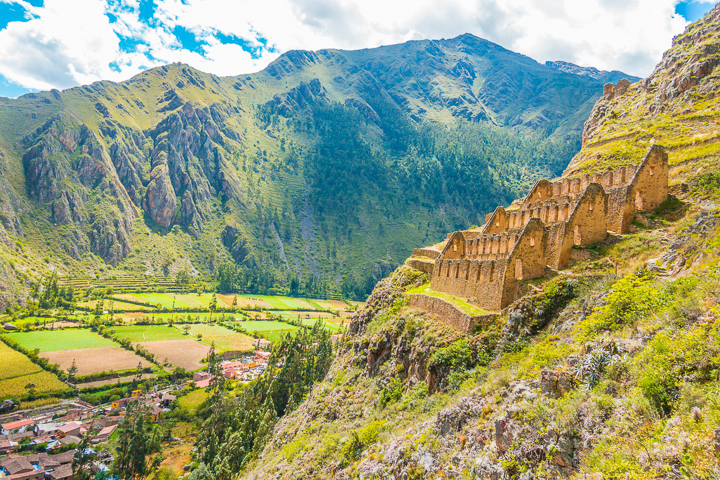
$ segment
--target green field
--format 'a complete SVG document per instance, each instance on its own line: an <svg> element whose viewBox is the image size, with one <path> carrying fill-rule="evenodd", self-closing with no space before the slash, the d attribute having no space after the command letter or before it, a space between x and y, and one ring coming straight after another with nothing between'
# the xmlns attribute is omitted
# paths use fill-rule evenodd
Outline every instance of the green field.
<svg viewBox="0 0 720 480"><path fill-rule="evenodd" d="M320 320L323 320L324 327L334 333L339 333L343 328L336 324L331 322L326 318L319 317L318 314L314 314L311 312L295 312L283 311L285 312L277 312L282 318L288 321L292 320L297 321L299 318L303 325L311 327Z"/></svg>
<svg viewBox="0 0 720 480"><path fill-rule="evenodd" d="M155 341L176 340L188 339L179 329L165 325L137 325L135 326L120 326L111 328L114 332L112 335L116 338L128 338L132 343L141 342Z"/></svg>
<svg viewBox="0 0 720 480"><path fill-rule="evenodd" d="M34 373L40 372L42 369L23 354L12 349L5 344L0 342L0 359L2 359L2 367L0 370L0 381L31 374Z"/></svg>
<svg viewBox="0 0 720 480"><path fill-rule="evenodd" d="M323 326L333 334L340 333L343 329L338 325L325 320L323 320ZM302 321L302 325L311 327L315 325L318 321L323 319L311 318L303 318Z"/></svg>
<svg viewBox="0 0 720 480"><path fill-rule="evenodd" d="M214 344L217 349L223 351L243 351L252 350L252 346L253 339L247 335L239 333L222 326L217 325L197 324L189 324L189 332L192 337L197 337L198 334L202 335L202 343L209 345ZM187 325L181 325L180 328L183 328Z"/></svg>
<svg viewBox="0 0 720 480"><path fill-rule="evenodd" d="M197 389L199 390L194 390L183 396L177 399L181 407L186 409L193 410L197 409L207 398L210 394L204 389Z"/></svg>
<svg viewBox="0 0 720 480"><path fill-rule="evenodd" d="M47 330L19 333L6 334L5 337L17 342L20 346L29 350L39 349L40 353L67 350L92 348L110 346L115 346L115 343L87 329L67 329L63 330Z"/></svg>
<svg viewBox="0 0 720 480"><path fill-rule="evenodd" d="M193 294L151 293L138 293L132 295L137 299L152 305L159 305L163 308L172 308L173 304L177 308L191 308L208 309L212 298L212 293ZM307 309L326 310L330 309L337 310L339 306L335 306L324 300L300 298L294 298L283 296L276 296L253 294L237 294L238 298L243 298L253 300L259 300L266 303L273 309ZM218 298L218 304L220 309L225 308L225 302ZM224 297L232 297L232 295L228 295Z"/></svg>
<svg viewBox="0 0 720 480"><path fill-rule="evenodd" d="M159 305L164 308L173 308L173 304L177 308L191 308L190 306L178 299L175 299L173 295L161 293L141 293L132 295L141 300L149 303L153 305Z"/></svg>
<svg viewBox="0 0 720 480"><path fill-rule="evenodd" d="M318 304L316 300L312 299L304 298L300 299L302 300L313 308L317 310L323 310L323 307L322 307Z"/></svg>
<svg viewBox="0 0 720 480"><path fill-rule="evenodd" d="M67 385L59 380L54 374L45 371L13 378L0 381L0 401L8 398L25 397L32 394L57 393L70 389Z"/></svg>
<svg viewBox="0 0 720 480"><path fill-rule="evenodd" d="M287 333L293 333L298 330L298 327L286 323L275 321L245 321L243 322L238 322L238 325L245 329L249 333L255 334L263 337L274 343L278 342Z"/></svg>

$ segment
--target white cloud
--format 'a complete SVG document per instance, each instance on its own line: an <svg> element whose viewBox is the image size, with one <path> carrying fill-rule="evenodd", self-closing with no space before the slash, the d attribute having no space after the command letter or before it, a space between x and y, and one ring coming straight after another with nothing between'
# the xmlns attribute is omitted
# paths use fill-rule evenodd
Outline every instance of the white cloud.
<svg viewBox="0 0 720 480"><path fill-rule="evenodd" d="M152 27L140 20L138 0L58 0L46 0L43 7L37 8L24 4L32 19L25 22L13 22L0 32L0 73L13 82L31 88L66 87L99 79L123 80L145 68L168 62L180 61L217 75L232 75L256 71L264 67L281 53L292 49L365 48L424 38L450 38L468 32L495 42L540 61L561 60L608 70L616 69L640 76L648 75L669 46L674 35L681 32L687 21L674 13L675 0L430 0L157 0ZM205 42L202 53L184 50L172 32L177 25L188 30ZM253 47L262 47L259 58L254 58L240 46L223 44L214 36L217 32L246 40ZM134 52L122 52L116 34L142 42ZM118 20L111 24L107 16L108 11ZM268 40L265 48L258 38Z"/></svg>
<svg viewBox="0 0 720 480"><path fill-rule="evenodd" d="M38 89L63 88L104 78L108 78L113 74L108 63L119 55L117 38L105 13L105 3L99 0L47 0L43 7L37 8L30 5L25 6L32 18L24 22L13 22L0 32L0 73L10 80L25 87Z"/></svg>

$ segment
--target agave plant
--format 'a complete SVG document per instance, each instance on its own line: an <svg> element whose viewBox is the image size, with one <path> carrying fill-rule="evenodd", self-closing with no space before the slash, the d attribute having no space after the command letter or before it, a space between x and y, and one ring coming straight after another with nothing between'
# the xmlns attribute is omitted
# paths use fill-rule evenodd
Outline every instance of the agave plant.
<svg viewBox="0 0 720 480"><path fill-rule="evenodd" d="M594 343L589 343L584 346L587 353L580 357L575 367L575 378L588 389L592 389L599 381L602 374L606 368L617 363L624 357L625 351L624 347L613 341L600 340Z"/></svg>

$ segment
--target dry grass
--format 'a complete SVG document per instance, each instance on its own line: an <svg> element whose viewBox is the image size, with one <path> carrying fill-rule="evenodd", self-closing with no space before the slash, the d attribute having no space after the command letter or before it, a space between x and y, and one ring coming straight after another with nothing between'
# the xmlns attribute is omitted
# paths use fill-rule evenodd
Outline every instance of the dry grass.
<svg viewBox="0 0 720 480"><path fill-rule="evenodd" d="M173 340L146 342L138 343L155 355L156 361L163 362L167 358L168 362L185 369L189 371L198 370L204 366L201 362L208 354L210 347L194 340L187 339L185 340Z"/></svg>
<svg viewBox="0 0 720 480"><path fill-rule="evenodd" d="M134 353L122 348L113 346L114 347L101 347L85 349L66 350L53 352L46 352L39 355L48 359L50 363L60 365L60 368L67 371L75 360L78 369L77 376L83 376L102 372L121 371L136 368L139 361L143 367L152 365L147 361Z"/></svg>

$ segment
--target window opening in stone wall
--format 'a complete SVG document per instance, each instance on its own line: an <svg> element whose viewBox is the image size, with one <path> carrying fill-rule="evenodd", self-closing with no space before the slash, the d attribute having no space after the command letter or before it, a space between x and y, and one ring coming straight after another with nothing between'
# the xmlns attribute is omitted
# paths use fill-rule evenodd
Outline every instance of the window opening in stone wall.
<svg viewBox="0 0 720 480"><path fill-rule="evenodd" d="M530 246L533 247L535 246L535 239L536 238L532 237L530 239Z"/></svg>
<svg viewBox="0 0 720 480"><path fill-rule="evenodd" d="M490 264L489 280L490 282L494 281L494 262Z"/></svg>
<svg viewBox="0 0 720 480"><path fill-rule="evenodd" d="M654 175L654 168L655 167L651 166L649 168L649 175L652 176Z"/></svg>
<svg viewBox="0 0 720 480"><path fill-rule="evenodd" d="M591 211L591 213L594 209L594 202L591 202L589 205L589 211Z"/></svg>
<svg viewBox="0 0 720 480"><path fill-rule="evenodd" d="M448 279L450 276L450 265L447 265L446 276Z"/></svg>
<svg viewBox="0 0 720 480"><path fill-rule="evenodd" d="M469 279L470 265L471 264L467 264L466 269L465 276L465 280L467 280Z"/></svg>
<svg viewBox="0 0 720 480"><path fill-rule="evenodd" d="M644 210L644 200L641 192L637 190L635 201L636 209L640 210Z"/></svg>
<svg viewBox="0 0 720 480"><path fill-rule="evenodd" d="M575 225L574 230L574 245L581 245L582 241L582 236L579 225Z"/></svg>
<svg viewBox="0 0 720 480"><path fill-rule="evenodd" d="M456 279L459 278L459 270L460 265L456 265L455 273L455 277Z"/></svg>
<svg viewBox="0 0 720 480"><path fill-rule="evenodd" d="M523 276L523 268L522 259L517 258L519 259L516 259L515 271L516 279L518 280L522 280Z"/></svg>

